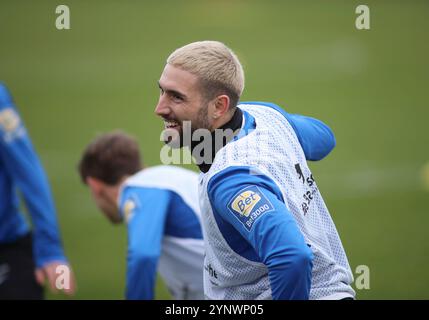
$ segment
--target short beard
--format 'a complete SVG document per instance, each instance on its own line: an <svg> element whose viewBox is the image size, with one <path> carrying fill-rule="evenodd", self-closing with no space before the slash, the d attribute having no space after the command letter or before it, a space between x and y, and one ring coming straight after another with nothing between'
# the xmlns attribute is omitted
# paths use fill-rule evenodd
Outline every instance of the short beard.
<svg viewBox="0 0 429 320"><path fill-rule="evenodd" d="M206 102L204 106L198 111L196 120L193 124L191 122L191 132L193 133L198 129L206 129L210 131L212 131L212 130L209 119L208 112L208 102ZM195 124L196 121L196 125Z"/></svg>

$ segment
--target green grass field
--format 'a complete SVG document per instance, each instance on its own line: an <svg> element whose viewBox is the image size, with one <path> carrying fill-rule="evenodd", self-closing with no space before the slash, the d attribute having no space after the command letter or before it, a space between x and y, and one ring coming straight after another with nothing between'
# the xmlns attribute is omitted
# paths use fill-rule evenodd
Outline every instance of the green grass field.
<svg viewBox="0 0 429 320"><path fill-rule="evenodd" d="M355 8L361 1L112 1L67 1L71 12L71 30L58 31L55 27L57 1L0 1L0 79L10 87L50 179L56 202L66 252L74 267L79 287L76 299L123 299L125 278L126 226L111 226L97 210L76 172L76 164L85 145L98 133L120 128L139 137L146 165L159 164L161 122L153 113L158 97L157 82L169 52L191 41L210 39L223 41L236 51L245 66L246 88L242 100L264 100L280 104L289 112L310 115L321 119L330 125L336 134L337 147L328 158L311 166L339 231L353 270L360 264L370 267L370 289L356 291L359 299L428 299L429 241L427 234L429 219L429 188L425 191L421 170L429 160L429 89L429 3L424 1L365 1L371 11L371 30L364 31L355 29ZM169 298L161 283L157 291L157 298ZM55 299L65 297L48 295Z"/></svg>

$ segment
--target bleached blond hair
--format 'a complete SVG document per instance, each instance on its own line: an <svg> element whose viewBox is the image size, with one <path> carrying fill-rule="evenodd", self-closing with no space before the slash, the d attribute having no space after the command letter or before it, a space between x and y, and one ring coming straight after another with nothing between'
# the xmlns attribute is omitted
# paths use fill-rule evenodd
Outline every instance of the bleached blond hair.
<svg viewBox="0 0 429 320"><path fill-rule="evenodd" d="M229 96L230 100L230 108L234 109L244 89L244 73L243 68L239 60L233 51L224 44L217 41L201 41L191 43L175 50L167 59L167 64L189 72L195 75L199 78L203 95L208 101L221 94L225 94Z"/></svg>

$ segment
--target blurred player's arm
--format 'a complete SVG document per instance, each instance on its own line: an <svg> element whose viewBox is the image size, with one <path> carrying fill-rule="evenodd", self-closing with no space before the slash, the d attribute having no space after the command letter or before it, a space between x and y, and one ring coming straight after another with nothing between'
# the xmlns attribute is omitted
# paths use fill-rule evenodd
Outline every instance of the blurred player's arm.
<svg viewBox="0 0 429 320"><path fill-rule="evenodd" d="M311 285L312 252L306 243L299 229L293 216L288 210L282 200L282 196L277 186L267 176L250 174L250 168L244 167L230 167L217 174L210 180L208 188L209 197L214 210L225 220L233 226L254 249L263 263L267 266L272 292L273 299L308 299ZM253 199L248 200L248 204L256 203L252 209L244 215L234 209L233 202L240 199L246 201L244 197L256 192ZM265 205L265 211L255 218L255 210Z"/></svg>
<svg viewBox="0 0 429 320"><path fill-rule="evenodd" d="M63 250L53 201L47 177L32 144L10 94L4 85L0 83L0 157L6 168L22 195L32 220L34 245L34 254L36 266L36 279L42 284L47 277L52 291L56 291L55 283L56 275L56 266L60 264L68 265ZM75 285L73 275L69 290L65 290L66 293L73 293Z"/></svg>
<svg viewBox="0 0 429 320"><path fill-rule="evenodd" d="M166 190L151 188L136 188L128 187L124 192L120 201L120 210L122 215L128 226L128 243L127 266L126 293L126 298L133 300L150 300L154 298L154 291L156 282L157 266L161 251L162 240L164 232L165 221L170 200L170 193Z"/></svg>

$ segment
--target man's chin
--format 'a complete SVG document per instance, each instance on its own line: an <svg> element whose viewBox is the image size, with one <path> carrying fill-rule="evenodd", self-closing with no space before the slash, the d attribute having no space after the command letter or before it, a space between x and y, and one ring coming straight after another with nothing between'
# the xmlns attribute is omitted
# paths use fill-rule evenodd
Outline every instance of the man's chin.
<svg viewBox="0 0 429 320"><path fill-rule="evenodd" d="M168 146L173 149L178 149L183 147L183 146L180 139L173 139L175 140L169 139L171 140L164 140L164 143Z"/></svg>
<svg viewBox="0 0 429 320"><path fill-rule="evenodd" d="M110 222L113 224L121 224L123 221L123 219L119 217L115 217L113 218L114 217L110 218Z"/></svg>
<svg viewBox="0 0 429 320"><path fill-rule="evenodd" d="M181 131L176 129L165 129L164 132L164 143L170 147L176 149L176 148L180 148L183 146L182 141L183 140L182 138Z"/></svg>
<svg viewBox="0 0 429 320"><path fill-rule="evenodd" d="M163 137L164 143L170 147L175 149L185 147L192 147L192 142L193 132L192 128L186 124L183 126L177 126L172 128L168 128L164 129L163 133Z"/></svg>

